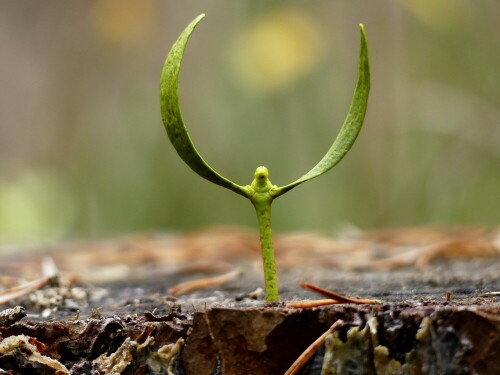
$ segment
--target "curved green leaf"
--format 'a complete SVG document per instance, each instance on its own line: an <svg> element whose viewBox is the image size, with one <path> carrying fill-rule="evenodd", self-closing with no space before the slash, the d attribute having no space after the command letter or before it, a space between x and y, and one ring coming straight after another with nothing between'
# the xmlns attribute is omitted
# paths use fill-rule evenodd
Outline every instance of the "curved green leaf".
<svg viewBox="0 0 500 375"><path fill-rule="evenodd" d="M370 73L368 49L366 37L363 25L360 25L361 39L358 72L358 78L352 102L349 111L342 127L338 135L333 144L325 155L316 166L315 166L307 173L297 180L290 184L277 189L272 196L276 197L288 191L304 182L319 176L323 174L338 164L351 148L355 141L362 127L367 107L368 98L370 87Z"/></svg>
<svg viewBox="0 0 500 375"><path fill-rule="evenodd" d="M247 197L247 190L243 187L236 184L225 178L212 169L203 159L194 146L183 121L180 109L178 95L178 78L182 59L187 42L191 34L204 15L204 13L192 21L182 33L172 47L168 55L163 68L161 77L160 86L161 110L163 122L170 140L179 155L189 167L199 175L212 182Z"/></svg>

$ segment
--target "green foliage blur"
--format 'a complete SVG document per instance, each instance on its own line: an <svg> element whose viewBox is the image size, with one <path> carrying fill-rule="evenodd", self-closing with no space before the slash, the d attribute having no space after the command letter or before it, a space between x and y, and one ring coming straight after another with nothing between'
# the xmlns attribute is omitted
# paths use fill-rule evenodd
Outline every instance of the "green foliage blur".
<svg viewBox="0 0 500 375"><path fill-rule="evenodd" d="M0 0L0 244L115 235L139 231L176 231L214 225L257 226L254 210L246 200L195 175L179 158L164 133L159 110L159 77L167 52L184 27L201 12L207 15L190 40L181 72L180 97L185 122L199 151L214 168L238 184L250 184L256 166L267 166L272 183L283 186L304 174L325 154L341 126L354 90L359 42L358 23L365 24L371 54L372 88L364 129L352 150L334 171L294 190L273 204L274 231L313 230L328 232L349 226L362 229L419 225L500 224L500 48L500 3L496 0L472 0L272 1L254 0L188 1L99 0L80 2L21 0Z"/></svg>

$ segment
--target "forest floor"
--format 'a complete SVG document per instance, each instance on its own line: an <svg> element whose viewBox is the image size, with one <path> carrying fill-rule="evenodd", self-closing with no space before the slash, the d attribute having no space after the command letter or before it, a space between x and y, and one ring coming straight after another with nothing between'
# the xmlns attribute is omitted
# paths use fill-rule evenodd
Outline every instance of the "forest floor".
<svg viewBox="0 0 500 375"><path fill-rule="evenodd" d="M478 335L492 322L496 330L500 329L500 230L495 228L420 228L352 233L334 238L314 233L290 233L276 236L275 243L281 303L269 305L265 301L258 234L251 230L233 227L205 229L181 235L169 234L142 234L105 240L64 242L41 247L6 249L0 257L0 281L5 289L0 295L4 310L23 305L24 311L17 316L13 309L0 316L0 333L3 337L29 333L42 343L48 325L58 322L71 326L84 320L88 331L89 322L97 321L101 324L86 333L100 336L107 330L111 333L132 323L136 327L147 322L175 322L170 344L186 339L196 326L204 340L202 324L196 316L217 317L217 322L233 319L231 311L243 311L246 315L258 311L271 311L273 325L268 334L281 324L283 314L300 317L315 335L319 335L336 316L364 326L374 313L411 316L411 320L398 319L386 325L386 332L378 338L384 341L391 324L409 324L414 337L424 318L440 312L471 311L486 320L478 325ZM310 316L288 303L319 300L323 298L300 287L299 283L308 283L353 298L379 300L377 305L342 305L314 309ZM91 360L106 352L101 344L70 372L85 373L84 369L99 366ZM83 327L76 334L66 327L67 343L81 339ZM262 373L272 373L289 365L289 359L284 359L284 363L272 365L273 371L260 366ZM496 345L485 358L500 351L500 330L490 345ZM212 369L225 354L218 351L207 366ZM183 371L196 365L184 359ZM51 348L57 340L53 337L44 341ZM214 322L211 327L211 339L217 336ZM314 337L306 337L301 348L308 345ZM204 370L193 370L187 373L202 374ZM33 322L21 327L17 321ZM73 348L72 359L78 357L77 350ZM223 367L230 368L231 362L227 359ZM308 319L315 321L317 326L307 323ZM33 324L43 333L36 334ZM392 343L393 351L401 344ZM263 330L259 322L256 329ZM2 350L0 341L0 366ZM117 326L110 330L109 324Z"/></svg>

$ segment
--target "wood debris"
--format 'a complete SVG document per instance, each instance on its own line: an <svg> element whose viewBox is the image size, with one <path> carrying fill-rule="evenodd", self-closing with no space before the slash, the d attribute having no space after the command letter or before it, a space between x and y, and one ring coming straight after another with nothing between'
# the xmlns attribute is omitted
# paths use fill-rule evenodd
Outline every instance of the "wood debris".
<svg viewBox="0 0 500 375"><path fill-rule="evenodd" d="M368 266L381 270L389 270L412 265L420 268L437 259L457 259L500 257L500 229L472 228L415 228L405 230L381 231L364 234L364 238L381 241L387 245L399 247L404 246L411 246L410 250L403 250L398 253L370 262Z"/></svg>
<svg viewBox="0 0 500 375"><path fill-rule="evenodd" d="M257 231L235 227L214 227L180 235L141 234L106 240L70 242L55 245L44 253L22 255L18 250L15 254L7 254L0 265L0 284L10 288L20 277L28 278L41 271L42 258L51 257L57 265L57 271L65 277L85 282L98 283L126 280L142 280L147 277L162 277L170 275L216 272L223 272L241 262L261 262L259 239ZM308 266L328 266L343 270L363 269L388 270L411 266L423 267L438 259L467 259L479 257L500 257L500 228L485 228L463 227L451 228L425 227L361 232L355 235L333 237L311 232L296 232L277 235L275 239L276 259L280 269ZM49 262L45 261L44 272L51 269Z"/></svg>
<svg viewBox="0 0 500 375"><path fill-rule="evenodd" d="M0 312L0 326L5 326L13 324L19 321L26 316L26 312L24 307L22 306L16 306L16 307L4 310Z"/></svg>
<svg viewBox="0 0 500 375"><path fill-rule="evenodd" d="M179 338L176 343L164 345L155 351L153 347L155 341L153 336L148 336L142 344L129 338L131 337L126 338L122 345L114 352L110 354L105 353L92 362L97 374L115 375L119 375L130 369L137 368L139 364L155 373L173 374L173 362L180 352L184 344L184 338Z"/></svg>
<svg viewBox="0 0 500 375"><path fill-rule="evenodd" d="M69 375L70 373L66 367L57 360L44 355L40 353L39 347L43 347L43 344L31 337L24 335L17 335L15 336L11 336L4 339L0 342L0 357L8 357L10 356L15 358L19 361L30 365L43 371L44 373L49 371L57 375Z"/></svg>

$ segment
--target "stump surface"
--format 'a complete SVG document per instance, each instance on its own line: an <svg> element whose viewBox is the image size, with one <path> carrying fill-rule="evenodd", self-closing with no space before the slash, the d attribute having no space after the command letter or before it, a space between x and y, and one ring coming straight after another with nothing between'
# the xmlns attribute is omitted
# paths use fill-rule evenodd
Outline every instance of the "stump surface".
<svg viewBox="0 0 500 375"><path fill-rule="evenodd" d="M382 300L380 305L337 305L309 310L267 305L259 288L263 287L255 232L232 228L184 235L143 235L105 241L65 243L25 252L16 251L2 257L0 268L6 283L39 277L56 266L59 277L39 289L4 304L5 311L0 314L0 368L4 373L19 374L43 373L100 374L114 373L133 374L282 374L306 348L338 319L344 320L344 326L327 340L302 370L301 374L500 374L500 295L500 259L496 254L497 231L481 229L464 237L451 230L428 231L426 239L421 229L413 237L405 233L366 233L355 239L336 239L308 234L284 235L276 239L281 300L285 302L322 298L301 289L297 283L306 282L349 296ZM199 290L176 297L168 296L168 290L179 283L226 273L240 266L244 271L242 276L219 287ZM442 250L418 267L414 266L435 247Z"/></svg>

